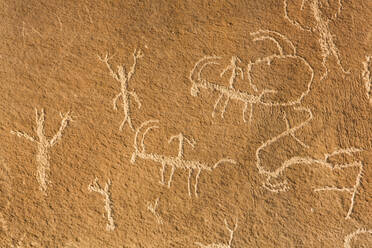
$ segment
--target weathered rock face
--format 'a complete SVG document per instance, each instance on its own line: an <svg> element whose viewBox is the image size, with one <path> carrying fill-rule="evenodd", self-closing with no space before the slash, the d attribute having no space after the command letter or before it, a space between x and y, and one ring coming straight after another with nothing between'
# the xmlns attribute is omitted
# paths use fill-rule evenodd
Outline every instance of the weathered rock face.
<svg viewBox="0 0 372 248"><path fill-rule="evenodd" d="M326 0L224 1L54 1L3 1L0 5L0 166L0 247L372 247L372 1Z"/></svg>

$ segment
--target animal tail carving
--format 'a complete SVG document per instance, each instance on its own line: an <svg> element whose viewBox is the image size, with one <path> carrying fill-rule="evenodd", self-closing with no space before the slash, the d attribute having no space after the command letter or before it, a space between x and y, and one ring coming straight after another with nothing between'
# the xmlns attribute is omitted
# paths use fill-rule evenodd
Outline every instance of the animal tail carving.
<svg viewBox="0 0 372 248"><path fill-rule="evenodd" d="M141 153L145 153L145 150L144 139L147 133L152 129L158 128L158 126L156 125L148 125L152 123L157 123L160 121L156 120L149 120L144 122L137 128L134 139L134 143L133 145L135 150L132 155L131 160L131 164L135 163L136 157ZM138 145L139 139L138 135L139 137L140 132L142 132L142 137L139 144ZM144 128L144 132L143 130ZM140 148L139 147L140 144Z"/></svg>
<svg viewBox="0 0 372 248"><path fill-rule="evenodd" d="M225 158L220 160L214 164L213 169L214 169L218 166L223 163L230 163L234 165L236 164L236 161L231 159Z"/></svg>

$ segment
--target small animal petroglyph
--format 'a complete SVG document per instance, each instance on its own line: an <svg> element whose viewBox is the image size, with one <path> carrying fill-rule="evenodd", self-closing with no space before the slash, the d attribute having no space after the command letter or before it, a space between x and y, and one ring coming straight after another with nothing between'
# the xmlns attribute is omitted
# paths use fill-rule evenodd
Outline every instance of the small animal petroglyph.
<svg viewBox="0 0 372 248"><path fill-rule="evenodd" d="M263 184L264 187L270 191L277 193L283 191L287 191L288 189L287 183L286 181L276 184L275 185L271 183L271 179L278 178L283 172L287 168L293 165L298 164L303 162L304 158L297 157L293 157L283 163L280 167L273 171L266 170L261 163L261 159L260 155L262 150L286 136L290 136L297 142L302 146L306 148L307 146L294 135L296 131L302 128L306 125L313 119L313 115L310 109L302 107L296 107L295 110L309 113L308 114L308 118L304 121L294 127L290 127L288 120L284 111L283 118L286 124L286 130L278 135L268 140L261 145L256 151L256 165L260 174L264 175L267 177L265 182Z"/></svg>
<svg viewBox="0 0 372 248"><path fill-rule="evenodd" d="M284 0L284 16L290 23L294 25L301 30L306 31L314 32L315 31L319 33L319 43L321 48L322 60L322 65L325 70L321 78L322 81L328 74L328 68L326 64L327 60L330 55L334 56L337 61L339 67L344 74L349 74L350 72L344 68L344 67L341 63L340 58L339 51L337 47L334 42L334 35L330 32L329 25L330 20L326 17L324 15L320 9L322 4L320 0L303 0L301 6L301 11L303 11L305 6L307 2L310 2L309 6L313 16L316 22L315 28L310 27L306 27L302 25L298 22L289 17L288 12L288 0ZM342 1L340 0L338 2L338 10L334 17L336 19L341 12L342 6Z"/></svg>
<svg viewBox="0 0 372 248"><path fill-rule="evenodd" d="M113 216L113 209L111 197L110 188L111 184L111 180L109 178L103 189L98 183L98 178L95 178L94 182L89 185L88 187L88 191L91 192L96 192L100 194L105 197L104 198L105 205L104 207L106 211L107 217L108 222L106 226L107 231L112 231L116 228L115 227Z"/></svg>
<svg viewBox="0 0 372 248"><path fill-rule="evenodd" d="M237 62L241 62L240 58L233 56L229 65L221 72L221 78L228 70L232 71L228 87L214 83L202 78L202 71L209 65L218 64L221 57L215 56L206 56L197 61L190 73L189 79L192 83L191 92L191 96L197 96L201 88L204 89L220 93L214 105L212 116L215 117L215 112L219 104L224 96L226 99L221 112L221 117L223 118L228 104L230 100L235 100L243 103L243 121L247 122L245 115L248 108L250 108L248 121L251 122L253 113L253 105L256 104L264 106L291 106L301 103L302 99L310 92L311 85L314 77L314 73L313 69L307 61L302 57L296 54L296 49L290 40L278 32L267 30L260 30L250 34L254 37L254 41L270 40L274 42L278 49L278 54L274 54L263 58L260 58L253 62L250 61L247 66L247 78L250 85L257 94L252 94L235 89L234 84L238 75L244 80L244 72L243 68L237 66ZM271 89L264 89L260 92L258 92L258 88L253 82L251 75L251 71L254 66L264 62L270 65L273 59L288 59L291 58L299 59L308 69L311 74L311 76L307 82L307 88L297 99L285 102L264 101L264 96L268 94L274 94L278 92ZM282 46L279 41L284 41ZM283 48L289 46L289 50Z"/></svg>
<svg viewBox="0 0 372 248"><path fill-rule="evenodd" d="M169 177L168 184L168 188L170 188L174 172L176 168L187 170L189 171L188 182L188 193L191 198L191 189L190 182L193 171L196 170L195 182L194 189L195 196L198 197L197 189L198 187L198 181L200 174L202 170L208 171L212 171L219 165L223 163L227 163L236 164L234 160L225 158L218 161L212 166L202 163L198 161L188 160L184 159L183 149L184 145L184 141L186 141L193 147L196 142L192 139L187 139L182 133L178 135L170 137L169 143L175 139L179 139L179 148L177 156L168 156L157 154L147 153L144 143L144 139L147 133L152 129L158 128L158 126L154 125L147 127L142 134L142 139L138 145L138 136L141 130L150 124L159 122L156 120L150 120L141 124L141 125L136 131L134 142L134 151L131 158L131 164L135 163L137 157L141 158L141 159L153 161L162 164L161 173L161 184L165 184L164 176L165 172L166 166L171 166L171 173Z"/></svg>
<svg viewBox="0 0 372 248"><path fill-rule="evenodd" d="M370 69L372 66L372 56L366 56L366 60L363 62L362 81L364 82L367 98L368 100L369 98L369 104L372 105L371 87L372 81L372 77Z"/></svg>
<svg viewBox="0 0 372 248"><path fill-rule="evenodd" d="M352 163L346 164L341 164L331 165L328 161L329 158L336 155L341 154L345 154L352 155L353 153L362 152L362 150L361 149L353 148L349 148L347 149L341 149L334 152L330 154L326 154L324 160L315 160L313 161L317 163L325 166L332 170L337 170L346 168L355 167L359 169L359 170L354 186L349 188L345 187L339 188L341 187L328 186L320 188L318 188L314 190L315 192L324 191L332 191L347 192L351 194L350 203L350 205L346 216L345 219L350 219L354 207L355 201L355 197L357 193L359 187L361 183L362 177L364 172L363 169L363 164L361 161L357 161Z"/></svg>
<svg viewBox="0 0 372 248"><path fill-rule="evenodd" d="M202 248L231 248L231 246L233 238L234 233L236 230L238 226L238 220L236 220L235 224L233 229L230 228L227 223L226 218L224 221L226 229L228 230L230 234L230 238L228 243L227 244L219 243L218 244L214 243L206 245L201 244L203 243L195 242L195 244Z"/></svg>
<svg viewBox="0 0 372 248"><path fill-rule="evenodd" d="M365 234L369 234L372 235L372 229L371 229L360 228L355 231L351 233L346 236L345 235L344 242L344 248L352 248L351 246L351 242L352 240L357 238L357 236Z"/></svg>
<svg viewBox="0 0 372 248"><path fill-rule="evenodd" d="M141 103L138 96L134 90L128 90L128 84L135 72L138 59L144 56L141 50L135 50L133 54L133 59L134 61L128 73L127 74L124 66L117 66L117 72L114 72L110 64L108 63L109 59L108 54L103 58L98 55L99 60L105 63L110 72L110 74L114 79L120 83L120 92L114 97L113 102L113 109L117 111L117 102L121 96L122 101L122 105L124 113L124 118L119 128L121 132L126 122L127 122L130 128L134 131L134 128L132 122L130 106L131 101L130 100L130 96L132 96L136 102L139 108L141 108Z"/></svg>
<svg viewBox="0 0 372 248"><path fill-rule="evenodd" d="M59 113L62 119L60 127L56 134L48 141L44 133L44 128L45 116L44 109L41 109L40 115L37 109L35 109L36 115L36 131L38 138L38 140L27 134L23 132L19 131L11 131L11 134L17 135L18 137L22 137L37 144L38 151L36 157L38 163L37 172L37 179L39 183L41 191L45 194L47 189L47 184L50 183L48 178L50 169L49 156L49 149L55 145L62 138L62 134L64 130L72 120L72 119L68 111L65 115Z"/></svg>
<svg viewBox="0 0 372 248"><path fill-rule="evenodd" d="M148 203L147 207L148 211L150 211L156 218L158 224L163 224L163 221L161 217L156 211L157 207L158 207L159 197L155 200L154 204L152 203Z"/></svg>

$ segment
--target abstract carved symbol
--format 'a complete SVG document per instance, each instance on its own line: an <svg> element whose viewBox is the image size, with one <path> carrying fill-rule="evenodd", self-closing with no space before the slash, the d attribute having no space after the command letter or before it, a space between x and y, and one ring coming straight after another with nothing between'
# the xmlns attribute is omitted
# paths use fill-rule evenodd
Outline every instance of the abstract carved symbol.
<svg viewBox="0 0 372 248"><path fill-rule="evenodd" d="M261 159L261 152L267 147L285 137L290 136L303 147L307 148L307 145L298 139L295 135L296 131L302 128L310 122L313 118L313 114L309 109L302 107L297 107L293 109L301 112L305 112L308 114L308 118L304 121L294 127L290 127L287 117L284 111L283 118L285 122L286 126L286 130L274 137L264 142L256 151L256 166L258 169L259 173L266 176L266 180L263 184L263 187L272 192L276 193L286 191L288 190L287 181L274 184L270 181L279 177L284 171L284 170L293 165L306 162L306 158L298 157L294 157L282 163L280 167L273 171L266 170L262 164Z"/></svg>
<svg viewBox="0 0 372 248"><path fill-rule="evenodd" d="M147 207L148 211L150 211L156 218L158 224L163 224L163 221L161 217L156 211L157 207L158 207L159 197L155 200L154 204L152 203L148 203Z"/></svg>
<svg viewBox="0 0 372 248"><path fill-rule="evenodd" d="M322 81L328 74L328 69L326 65L327 60L330 55L334 56L337 61L339 67L344 74L348 74L351 73L342 66L340 59L339 51L334 42L334 35L330 31L329 26L329 22L333 19L328 19L321 11L322 4L320 0L302 0L301 11L304 11L305 6L306 2L310 2L309 6L316 23L314 28L310 27L306 27L302 25L298 22L289 17L288 12L288 0L284 0L284 16L290 23L294 25L301 30L306 31L312 32L316 31L319 35L319 43L321 48L322 58L322 65L325 71L321 78ZM342 6L342 0L338 0L338 8L337 12L334 16L336 19L341 12Z"/></svg>
<svg viewBox="0 0 372 248"><path fill-rule="evenodd" d="M230 100L235 100L243 103L243 121L246 122L246 112L249 106L250 112L248 122L251 124L253 112L253 106L254 104L271 107L276 106L290 106L300 104L305 96L309 94L314 76L314 70L304 58L296 54L296 49L291 41L286 37L278 32L267 30L260 30L258 31L250 34L255 37L254 41L270 40L275 44L278 50L278 54L274 54L263 58L260 58L253 62L250 61L247 66L247 79L249 84L256 94L252 94L236 89L234 85L238 76L244 79L244 73L242 68L236 64L241 61L239 57L233 56L229 65L224 69L220 75L221 77L229 70L231 70L231 75L229 81L229 86L220 85L202 78L203 70L210 65L218 65L221 57L213 56L206 56L197 61L190 73L189 79L192 84L191 89L191 96L197 96L202 88L210 91L220 93L214 105L212 116L213 118L219 104L224 96L226 99L221 112L221 117L223 118L228 104ZM264 64L271 65L272 60L285 60L287 59L296 59L307 68L311 75L306 83L306 89L296 99L283 102L275 101L265 101L264 98L267 94L276 94L278 91L271 89L264 89L259 92L258 88L253 82L251 74L252 68L260 64Z"/></svg>
<svg viewBox="0 0 372 248"><path fill-rule="evenodd" d="M333 156L340 154L346 154L351 155L354 153L362 152L362 150L355 148L350 148L344 149L337 150L330 154L326 154L324 160L316 160L312 161L324 166L332 170L340 170L346 168L350 168L354 167L359 169L355 182L354 186L350 188L345 187L339 188L341 187L328 186L314 189L315 192L324 191L328 191L347 192L351 194L350 205L345 219L350 219L352 214L355 202L355 197L358 191L358 189L361 183L362 178L364 171L363 163L361 161L357 161L352 163L331 165L328 161L328 159Z"/></svg>
<svg viewBox="0 0 372 248"><path fill-rule="evenodd" d="M37 144L37 152L36 159L38 164L37 171L37 179L39 183L41 191L46 195L47 185L50 183L48 179L49 175L50 168L49 157L49 149L55 145L62 137L62 133L72 119L68 112L64 115L60 113L62 119L61 124L59 129L52 139L48 141L44 133L44 128L45 116L44 109L41 109L40 115L35 107L36 117L36 131L38 138L38 140L27 134L23 132L19 131L11 131L11 134L17 135L18 137L22 137Z"/></svg>
<svg viewBox="0 0 372 248"><path fill-rule="evenodd" d="M134 131L134 128L132 122L130 106L131 101L130 100L130 96L132 96L136 102L139 108L141 108L141 103L138 96L134 90L128 90L128 84L135 72L137 63L137 59L141 58L144 56L141 50L135 50L133 54L133 58L134 62L127 74L124 66L117 66L117 72L114 72L111 66L108 62L111 58L108 57L108 53L103 59L98 55L99 60L105 63L110 72L110 74L114 79L120 83L120 93L117 94L113 100L113 109L117 111L117 102L121 96L122 101L122 105L124 114L124 118L119 128L121 132L126 122L127 122L130 128Z"/></svg>
<svg viewBox="0 0 372 248"><path fill-rule="evenodd" d="M346 236L345 235L344 242L344 248L352 248L351 246L351 242L352 240L357 238L357 236L364 234L368 234L372 235L372 229L369 230L364 228L360 228L355 231L351 233Z"/></svg>
<svg viewBox="0 0 372 248"><path fill-rule="evenodd" d="M202 248L231 248L231 246L233 238L234 233L236 230L238 226L238 222L237 218L233 229L230 228L227 223L226 218L224 221L226 229L228 230L230 234L230 238L228 243L227 244L217 243L219 244L214 243L206 245L201 244L203 243L195 242L195 244Z"/></svg>
<svg viewBox="0 0 372 248"><path fill-rule="evenodd" d="M363 62L362 81L364 82L367 98L368 100L369 98L369 104L372 106L371 86L372 82L372 77L370 69L372 65L372 56L366 56L366 61Z"/></svg>
<svg viewBox="0 0 372 248"><path fill-rule="evenodd" d="M100 194L105 197L104 198L105 205L104 207L106 211L108 223L107 222L106 229L108 231L112 231L116 228L115 227L113 216L113 209L111 197L110 188L111 184L111 180L109 178L103 189L98 183L98 178L94 178L96 179L88 186L88 191L91 192L95 192Z"/></svg>
<svg viewBox="0 0 372 248"><path fill-rule="evenodd" d="M160 182L163 186L165 183L164 175L167 166L171 167L171 171L167 185L169 189L170 188L174 172L176 168L190 171L189 172L188 181L188 193L191 198L191 185L190 183L192 175L195 169L196 171L194 190L195 197L198 197L198 181L200 174L202 170L208 171L212 171L218 166L223 163L227 163L236 164L234 160L225 158L218 161L212 166L196 161L190 160L186 160L183 153L184 141L188 142L194 148L195 140L186 138L182 133L171 137L169 143L175 139L179 139L179 147L177 156L168 156L160 154L147 153L144 143L144 139L147 133L152 129L159 128L156 125L148 126L150 124L159 122L156 120L149 120L142 123L140 127L136 131L134 142L134 151L131 158L131 164L135 163L137 157L145 160L149 160L158 163L162 165L161 171L161 180ZM139 133L145 128L146 128L142 134L142 138L139 145L138 143Z"/></svg>

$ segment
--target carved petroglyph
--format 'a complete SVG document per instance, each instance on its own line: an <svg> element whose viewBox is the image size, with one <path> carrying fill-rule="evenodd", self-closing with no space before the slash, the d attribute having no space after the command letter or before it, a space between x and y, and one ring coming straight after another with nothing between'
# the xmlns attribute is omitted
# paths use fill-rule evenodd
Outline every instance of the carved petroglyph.
<svg viewBox="0 0 372 248"><path fill-rule="evenodd" d="M238 226L238 222L237 218L233 229L231 229L227 223L227 222L226 218L224 221L226 229L229 231L230 235L230 236L229 240L227 244L219 243L214 243L206 245L201 244L203 243L195 242L196 246L197 245L202 248L231 248L232 243L233 239L234 232L235 232Z"/></svg>
<svg viewBox="0 0 372 248"><path fill-rule="evenodd" d="M346 216L345 219L350 219L352 214L355 203L355 197L358 191L358 189L361 183L362 177L364 172L363 169L364 169L363 164L361 161L357 161L352 163L344 164L337 164L333 166L328 162L328 159L333 156L340 154L345 154L352 155L353 153L357 153L362 151L362 150L354 148L351 148L347 149L341 149L334 152L330 154L326 154L325 158L320 162L322 163L318 162L318 163L327 167L332 170L348 168L353 167L355 167L359 169L355 182L354 186L349 188L345 187L339 188L341 187L328 186L314 189L315 192L324 191L330 191L347 192L351 194L350 203L350 205Z"/></svg>
<svg viewBox="0 0 372 248"><path fill-rule="evenodd" d="M340 60L339 50L338 49L334 42L334 35L330 32L329 25L330 20L322 13L321 9L321 4L320 0L303 0L301 6L301 11L304 11L305 5L309 2L309 6L316 23L314 28L310 27L306 27L302 25L298 22L289 17L288 12L288 1L284 0L284 17L292 24L301 30L315 32L319 33L319 42L321 50L322 58L322 65L325 70L321 78L322 81L328 74L328 68L326 64L329 56L334 56L336 60L339 67L344 74L350 74L349 70L345 69ZM338 3L338 8L337 12L334 16L335 19L341 13L342 5L342 1L340 0Z"/></svg>
<svg viewBox="0 0 372 248"><path fill-rule="evenodd" d="M94 178L96 179L88 186L88 191L91 192L95 192L100 194L105 197L104 198L105 206L104 206L107 216L108 223L107 223L106 227L107 231L113 231L116 227L114 223L113 213L113 209L110 190L111 185L111 181L109 178L106 184L105 182L105 186L103 189L98 183L98 178Z"/></svg>
<svg viewBox="0 0 372 248"><path fill-rule="evenodd" d="M303 164L307 165L316 164L324 166L332 170L338 170L346 168L355 167L359 169L354 186L349 188L332 187L328 186L315 189L316 192L321 191L333 191L348 192L351 194L350 205L349 209L345 218L349 219L352 213L354 207L355 199L363 174L363 163L359 161L345 164L332 164L328 159L337 155L344 154L351 155L362 151L361 149L353 148L341 149L337 150L330 154L325 154L323 159L317 159L310 157L303 157L295 156L283 162L280 167L272 171L266 170L261 163L261 152L267 147L287 136L291 136L295 141L305 148L309 147L295 136L295 132L309 123L313 118L312 112L308 109L304 108L298 108L295 110L307 112L309 116L307 120L291 128L285 113L283 113L283 118L286 124L286 130L280 134L264 142L256 151L256 163L259 173L266 176L266 180L263 184L263 187L272 192L277 193L289 190L287 180L281 181L283 182L273 184L272 180L277 178L288 168L295 165Z"/></svg>
<svg viewBox="0 0 372 248"><path fill-rule="evenodd" d="M230 99L242 102L244 104L243 111L243 121L246 122L245 114L249 104L251 108L249 119L250 121L252 118L252 105L260 103L263 104L262 98L265 94L270 93L274 93L274 91L264 91L259 95L252 95L241 91L234 88L233 83L228 87L210 82L206 80L201 78L201 74L207 65L216 64L220 64L216 61L222 58L215 56L205 56L196 63L194 67L191 71L189 79L192 82L191 93L192 96L197 96L201 88L202 89L206 89L214 92L218 92L219 96L217 100L214 105L214 109L212 113L212 117L216 115L214 114L219 103L222 99L222 97L226 97L225 105L221 113L222 118L225 112L226 106Z"/></svg>
<svg viewBox="0 0 372 248"><path fill-rule="evenodd" d="M369 104L372 105L371 87L372 81L372 77L370 69L372 66L372 56L366 56L366 60L363 63L362 80L365 86L366 93L367 97L368 100L369 98Z"/></svg>
<svg viewBox="0 0 372 248"><path fill-rule="evenodd" d="M222 71L221 76L229 70L232 71L228 87L212 82L210 82L202 77L202 73L205 68L210 65L218 65L221 57L215 56L206 56L197 61L190 73L189 78L192 84L191 89L191 96L198 96L200 89L204 89L220 93L214 105L212 116L214 117L219 103L224 96L226 99L220 116L223 118L227 106L230 100L235 100L243 103L243 121L246 122L246 112L249 106L250 111L248 120L249 124L252 120L253 110L253 105L256 104L264 106L290 106L300 104L303 99L310 91L314 76L313 68L310 65L304 58L296 54L296 49L290 40L278 32L267 30L260 30L250 34L254 37L254 41L268 40L273 41L278 49L278 54L274 54L263 58L258 58L255 62L250 61L247 66L247 79L250 85L256 94L252 94L235 89L234 83L239 74L243 80L244 78L243 68L237 66L237 62L242 62L237 56L233 56L229 65ZM271 89L263 89L260 93L258 88L253 82L251 72L253 66L263 63L270 65L273 59L290 59L299 59L307 68L311 75L307 82L306 90L297 98L286 102L270 101L265 101L264 96L268 94L274 94L278 92Z"/></svg>
<svg viewBox="0 0 372 248"><path fill-rule="evenodd" d="M346 236L345 235L344 242L344 248L352 248L351 245L352 240L358 238L356 237L360 235L367 234L372 235L372 229L371 229L360 228L355 231L351 233Z"/></svg>
<svg viewBox="0 0 372 248"><path fill-rule="evenodd" d="M257 86L253 82L251 74L253 67L261 64L265 64L270 65L275 60L281 60L296 59L306 67L308 72L310 72L310 76L308 80L306 80L306 88L296 99L285 102L267 102L262 104L269 106L289 106L299 104L302 102L303 98L309 94L313 82L314 76L314 71L312 67L305 58L297 54L297 50L293 43L285 36L282 34L274 31L268 30L259 30L256 32L252 32L251 35L255 38L252 40L256 42L268 40L274 43L279 53L273 54L262 58L258 58L255 62L250 61L248 64L247 69L248 80L250 85L256 92L258 91Z"/></svg>
<svg viewBox="0 0 372 248"><path fill-rule="evenodd" d="M62 134L64 130L72 120L72 118L68 112L64 115L60 113L62 119L60 127L56 134L48 141L46 135L45 137L44 128L45 116L44 109L41 109L40 114L36 108L35 110L36 116L36 131L38 138L38 140L27 134L23 132L19 131L11 131L11 134L17 135L18 137L22 137L28 140L37 144L37 150L36 160L38 164L37 171L37 179L39 183L41 191L46 195L47 186L50 182L48 178L50 169L49 156L49 149L55 145L62 138Z"/></svg>
<svg viewBox="0 0 372 248"><path fill-rule="evenodd" d="M295 134L296 131L302 128L310 122L313 118L313 114L309 109L302 107L296 107L295 110L298 111L307 112L308 118L304 121L294 127L290 127L289 123L286 116L285 111L283 114L283 118L286 123L286 130L278 135L268 140L261 145L256 151L256 166L258 169L259 173L266 176L266 180L263 184L264 187L270 191L277 193L283 191L287 191L288 189L287 183L286 181L279 183L275 185L271 183L271 179L274 179L280 176L286 168L296 164L301 163L303 158L298 157L294 157L282 163L280 167L273 171L266 170L261 163L261 159L260 155L263 150L267 147L281 139L287 136L290 136L297 142L302 146L307 147L307 145L305 144L296 137Z"/></svg>
<svg viewBox="0 0 372 248"><path fill-rule="evenodd" d="M158 208L159 196L155 201L154 203L148 203L147 207L148 211L150 211L156 218L158 224L163 224L163 220L160 215L156 212L157 206Z"/></svg>
<svg viewBox="0 0 372 248"><path fill-rule="evenodd" d="M158 123L158 120L150 120L141 124L141 125L136 131L134 142L134 151L131 158L131 163L135 163L137 157L145 160L149 160L158 163L162 165L161 171L161 184L165 184L164 174L167 166L171 167L171 171L167 185L169 189L170 188L174 172L176 168L190 171L189 172L188 181L188 193L191 198L191 178L194 171L196 170L195 182L194 187L194 193L197 198L198 196L198 181L200 174L202 170L208 171L212 171L218 166L223 163L227 163L236 164L234 160L225 158L220 160L211 166L197 161L190 160L186 160L183 153L184 141L186 141L193 147L196 142L192 139L188 139L182 134L177 135L170 138L169 142L171 142L175 139L179 140L178 156L168 156L159 154L147 153L144 143L144 139L147 133L152 129L158 128L158 126L149 124ZM138 143L139 139L138 134L144 129L140 143Z"/></svg>
<svg viewBox="0 0 372 248"><path fill-rule="evenodd" d="M230 89L234 89L234 84L236 80L236 77L240 75L242 79L244 79L244 75L243 71L241 67L237 66L237 62L241 62L240 58L236 57L238 56L233 56L231 60L231 63L221 72L220 77L224 77L223 76L227 71L231 70L231 75L229 81L229 87ZM220 93L219 97L215 103L214 108L212 113L212 117L215 117L215 112L217 108L219 103L223 97L225 95L226 99L221 112L221 117L224 118L224 114L226 111L227 106L229 102L230 98L227 94Z"/></svg>
<svg viewBox="0 0 372 248"><path fill-rule="evenodd" d="M4 215L11 205L10 201L11 197L12 182L10 176L10 170L9 168L4 161L0 157L0 193L1 191L0 200L0 230L2 230L6 232L8 231L8 223Z"/></svg>
<svg viewBox="0 0 372 248"><path fill-rule="evenodd" d="M117 66L117 72L114 72L111 66L108 62L111 58L109 58L107 54L104 58L98 57L101 61L105 63L110 72L110 74L114 79L120 83L120 92L114 97L113 102L113 109L117 111L117 102L121 96L122 101L122 105L124 114L124 118L119 128L121 132L126 122L133 131L135 130L132 123L131 112L130 103L131 105L130 96L135 100L139 108L141 108L141 103L138 96L134 90L128 90L128 84L132 77L135 73L137 62L138 59L144 56L141 50L135 50L133 54L133 63L128 73L127 74L124 66Z"/></svg>

